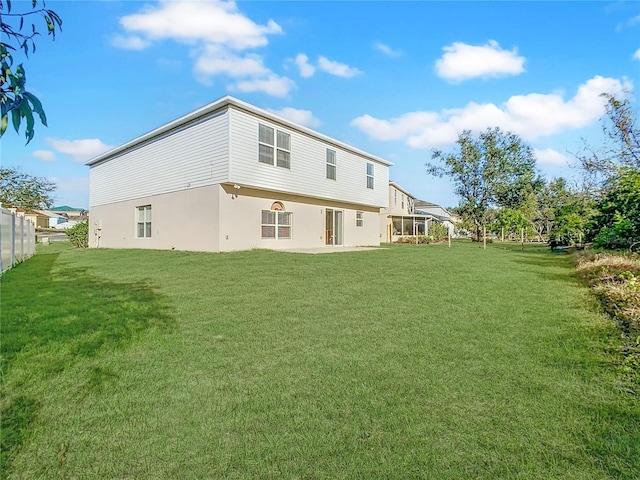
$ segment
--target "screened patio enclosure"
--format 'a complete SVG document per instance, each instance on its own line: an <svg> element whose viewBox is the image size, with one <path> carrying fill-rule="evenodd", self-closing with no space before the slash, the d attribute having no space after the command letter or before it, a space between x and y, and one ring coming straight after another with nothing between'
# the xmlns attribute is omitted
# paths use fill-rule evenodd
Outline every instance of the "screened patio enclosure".
<svg viewBox="0 0 640 480"><path fill-rule="evenodd" d="M395 215L391 216L391 222L388 227L387 236L387 242L395 242L399 237L416 236L428 235L430 225L437 220L431 215L424 215L415 214L411 215Z"/></svg>

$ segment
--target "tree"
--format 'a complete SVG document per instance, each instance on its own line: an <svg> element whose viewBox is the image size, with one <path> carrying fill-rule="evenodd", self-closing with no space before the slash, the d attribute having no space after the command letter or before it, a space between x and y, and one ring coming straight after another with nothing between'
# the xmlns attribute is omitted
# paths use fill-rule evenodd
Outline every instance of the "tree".
<svg viewBox="0 0 640 480"><path fill-rule="evenodd" d="M16 207L27 209L50 208L53 203L52 193L56 190L56 185L45 178L35 177L16 169L0 167L0 203L4 206Z"/></svg>
<svg viewBox="0 0 640 480"><path fill-rule="evenodd" d="M507 234L511 234L519 236L523 229L527 230L532 226L530 221L521 210L508 208L502 208L497 213L497 224L499 228L503 229Z"/></svg>
<svg viewBox="0 0 640 480"><path fill-rule="evenodd" d="M598 148L585 144L582 152L576 155L585 175L585 183L597 194L601 188L611 184L610 180L617 175L620 168L628 168L640 170L640 133L636 126L634 116L630 102L627 98L620 99L608 93L603 93L602 96L607 99L606 108L602 127L604 135L603 145Z"/></svg>
<svg viewBox="0 0 640 480"><path fill-rule="evenodd" d="M48 35L55 39L56 29L60 30L62 26L62 20L54 11L46 8L45 0L31 0L31 10L22 13L12 12L12 0L0 0L0 26L2 34L2 40L0 44L0 138L6 132L9 121L9 114L14 128L18 134L23 120L26 122L25 135L28 144L33 138L35 133L35 123L34 114L38 116L42 124L47 126L47 119L40 100L33 94L26 90L26 74L22 62L14 68L14 54L21 50L28 59L29 52L34 53L36 49L35 37L40 35L34 22L24 21L36 17L43 19L46 25ZM31 23L31 28L25 28L25 23ZM37 8L40 2L42 7Z"/></svg>
<svg viewBox="0 0 640 480"><path fill-rule="evenodd" d="M626 167L619 170L619 175L611 180L605 195L596 205L597 212L588 226L588 238L598 246L608 248L622 248L631 246L634 242L640 242L640 170Z"/></svg>
<svg viewBox="0 0 640 480"><path fill-rule="evenodd" d="M621 99L607 93L603 93L607 101L603 123L604 141L600 148L585 148L585 152L577 156L584 173L592 188L590 192L596 210L586 228L587 239L594 241L595 245L606 248L627 247L640 240L640 135L630 101L626 98Z"/></svg>
<svg viewBox="0 0 640 480"><path fill-rule="evenodd" d="M522 141L520 137L510 132L504 132L497 128L490 128L475 138L469 130L459 135L454 153L445 153L439 149L432 152L432 163L426 163L428 173L439 177L448 176L454 184L454 190L460 200L459 213L474 226L476 240L480 239L482 230L487 221L486 214L492 206L518 208L529 193L535 190L535 185L539 181L535 168L535 158L531 148Z"/></svg>
<svg viewBox="0 0 640 480"><path fill-rule="evenodd" d="M554 214L554 220L549 235L549 241L551 246L560 245L574 245L582 242L586 223L591 214L591 210L588 203L576 197L574 200L557 208Z"/></svg>

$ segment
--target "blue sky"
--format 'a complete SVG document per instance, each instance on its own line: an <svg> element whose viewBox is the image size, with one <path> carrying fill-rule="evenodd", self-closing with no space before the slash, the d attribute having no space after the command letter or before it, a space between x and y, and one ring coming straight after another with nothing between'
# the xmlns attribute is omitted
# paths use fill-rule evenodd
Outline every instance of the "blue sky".
<svg viewBox="0 0 640 480"><path fill-rule="evenodd" d="M282 115L392 162L390 178L419 198L452 207L458 203L447 180L427 176L424 165L434 148L448 150L463 129L479 132L495 125L518 134L536 151L540 171L548 177L577 175L570 154L579 150L582 138L600 142L600 118L604 110L601 93L629 94L637 108L634 96L640 82L640 2L395 2L254 1L250 2L194 1L48 1L47 6L61 15L64 27L53 42L44 36L38 39L37 51L25 63L29 88L44 104L50 127L37 126L35 139L25 147L23 136L9 130L2 139L1 165L21 168L24 172L52 179L58 185L55 204L88 208L88 169L83 162L109 148L125 142L227 94ZM31 4L14 0L14 11Z"/></svg>

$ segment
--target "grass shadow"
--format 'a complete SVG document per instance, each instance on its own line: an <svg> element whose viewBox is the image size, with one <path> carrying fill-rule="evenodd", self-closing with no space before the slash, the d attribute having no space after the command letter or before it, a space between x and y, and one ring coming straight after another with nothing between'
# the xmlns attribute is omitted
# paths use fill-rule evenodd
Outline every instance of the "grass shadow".
<svg viewBox="0 0 640 480"><path fill-rule="evenodd" d="M539 245L531 246L526 244L523 251L520 245L510 244L502 244L493 248L498 248L511 252L515 257L513 261L518 264L534 267L540 267L535 269L535 273L539 276L545 279L554 281L569 282L575 284L581 284L580 280L575 270L573 256L566 254L552 252L548 247Z"/></svg>
<svg viewBox="0 0 640 480"><path fill-rule="evenodd" d="M105 348L121 348L134 339L136 335L151 327L170 329L174 321L170 312L168 301L150 285L143 282L119 283L95 277L85 268L64 268L57 253L39 254L0 277L1 294L0 301L2 341L0 345L0 385L4 399L2 403L0 478L5 478L10 466L11 458L24 442L30 426L37 416L38 403L14 391L6 391L5 380L12 366L22 353L45 352L32 370L45 375L55 375L81 359L94 356ZM87 388L100 390L103 384L113 380L114 373L102 370L91 373Z"/></svg>

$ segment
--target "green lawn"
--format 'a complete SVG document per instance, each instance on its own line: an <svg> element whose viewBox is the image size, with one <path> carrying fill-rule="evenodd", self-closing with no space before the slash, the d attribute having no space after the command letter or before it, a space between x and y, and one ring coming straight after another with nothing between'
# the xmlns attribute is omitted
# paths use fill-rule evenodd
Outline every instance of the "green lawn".
<svg viewBox="0 0 640 480"><path fill-rule="evenodd" d="M37 256L3 275L1 283L2 383L2 465L4 478L153 479L321 479L466 479L603 479L640 477L640 402L624 383L613 363L617 329L601 315L574 272L569 256L553 255L543 248L492 245L485 251L470 242L428 246L400 245L373 251L313 256L266 251L221 254L120 250L73 250L62 243L41 248Z"/></svg>

